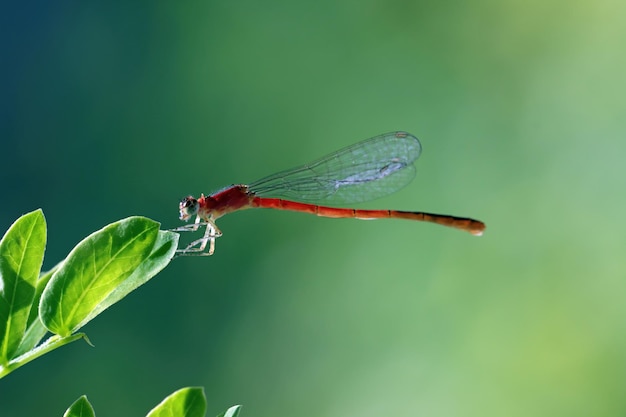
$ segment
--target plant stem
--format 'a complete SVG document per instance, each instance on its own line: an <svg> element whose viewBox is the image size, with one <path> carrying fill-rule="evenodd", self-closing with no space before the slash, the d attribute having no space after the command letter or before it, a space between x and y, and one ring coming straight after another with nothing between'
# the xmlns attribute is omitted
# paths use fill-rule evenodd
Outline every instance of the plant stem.
<svg viewBox="0 0 626 417"><path fill-rule="evenodd" d="M14 370L39 357L53 350L79 339L83 339L91 345L85 333L77 333L72 335L63 337L58 335L53 335L44 342L35 348L9 361L7 365L0 366L0 378L2 378L10 373Z"/></svg>

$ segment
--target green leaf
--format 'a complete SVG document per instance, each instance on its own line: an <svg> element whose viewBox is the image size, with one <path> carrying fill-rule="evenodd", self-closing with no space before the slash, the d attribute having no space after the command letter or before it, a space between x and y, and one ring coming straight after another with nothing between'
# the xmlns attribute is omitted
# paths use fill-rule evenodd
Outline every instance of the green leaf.
<svg viewBox="0 0 626 417"><path fill-rule="evenodd" d="M43 291L53 274L61 264L57 264L54 268L41 275L37 282L35 294L27 322L27 328L25 333L15 355L17 356L21 355L34 348L42 339L48 331L39 318L38 313L38 307Z"/></svg>
<svg viewBox="0 0 626 417"><path fill-rule="evenodd" d="M158 405L149 412L147 417L204 417L206 412L206 398L202 387L188 387L179 390L167 397Z"/></svg>
<svg viewBox="0 0 626 417"><path fill-rule="evenodd" d="M65 413L63 417L95 417L95 413L92 406L85 395L83 395L70 406Z"/></svg>
<svg viewBox="0 0 626 417"><path fill-rule="evenodd" d="M73 333L108 307L148 280L169 263L176 247L178 237L173 232L159 232L159 223L143 217L131 217L109 225L87 237L74 248L53 276L43 292L39 308L39 317L48 330L63 337Z"/></svg>
<svg viewBox="0 0 626 417"><path fill-rule="evenodd" d="M217 417L237 417L242 406L241 405L237 405L231 407L225 412L218 415Z"/></svg>
<svg viewBox="0 0 626 417"><path fill-rule="evenodd" d="M145 283L169 264L173 258L178 245L179 234L166 231L159 231L157 238L152 251L149 255L135 270L132 275L118 285L103 302L98 305L90 314L87 321L89 321L111 305L116 303L138 287Z"/></svg>
<svg viewBox="0 0 626 417"><path fill-rule="evenodd" d="M35 294L35 288L40 269L42 265L46 242L46 225L42 210L36 210L21 217L13 223L0 242L0 363L5 364L15 356L27 326L30 311Z"/></svg>

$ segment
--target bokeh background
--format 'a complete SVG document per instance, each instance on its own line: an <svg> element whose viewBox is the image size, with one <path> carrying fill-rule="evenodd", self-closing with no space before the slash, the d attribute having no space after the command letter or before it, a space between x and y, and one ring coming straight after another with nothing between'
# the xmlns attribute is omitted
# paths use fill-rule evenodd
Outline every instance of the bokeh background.
<svg viewBox="0 0 626 417"><path fill-rule="evenodd" d="M150 282L84 328L96 348L78 342L44 356L0 381L0 416L59 416L79 395L86 394L100 416L143 416L166 395L183 386L205 386L211 416L234 404L244 404L243 416L348 416L411 415L446 416L613 416L626 414L626 177L626 77L626 3L617 1L493 1L322 0L311 2L241 0L192 2L13 2L1 11L0 176L1 185L0 228L4 232L20 214L42 207L49 226L45 268L53 267L80 239L109 223L131 215L147 215L169 228L179 226L177 206L180 196L210 192L235 182L249 182L382 132L405 129L420 137L424 149L414 183L397 194L359 207L432 211L480 218L489 226L482 238L428 224L325 219L294 213L254 210L229 215L218 222L224 233L212 258L179 258Z"/></svg>

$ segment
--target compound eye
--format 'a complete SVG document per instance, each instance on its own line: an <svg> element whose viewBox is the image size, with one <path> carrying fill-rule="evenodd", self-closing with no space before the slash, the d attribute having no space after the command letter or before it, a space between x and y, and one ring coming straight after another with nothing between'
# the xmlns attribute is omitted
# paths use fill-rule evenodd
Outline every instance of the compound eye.
<svg viewBox="0 0 626 417"><path fill-rule="evenodd" d="M191 196L189 196L182 199L181 200L179 205L180 209L193 207L197 205L197 199Z"/></svg>
<svg viewBox="0 0 626 417"><path fill-rule="evenodd" d="M183 198L180 202L179 206L180 216L179 216L181 220L188 220L192 216L196 214L198 210L198 200L191 196Z"/></svg>

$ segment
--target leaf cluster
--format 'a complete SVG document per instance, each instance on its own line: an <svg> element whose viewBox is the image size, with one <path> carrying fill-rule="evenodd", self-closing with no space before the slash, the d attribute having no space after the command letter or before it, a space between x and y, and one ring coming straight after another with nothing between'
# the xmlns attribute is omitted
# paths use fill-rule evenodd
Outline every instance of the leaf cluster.
<svg viewBox="0 0 626 417"><path fill-rule="evenodd" d="M47 237L46 222L42 210L37 210L24 215L14 222L0 242L0 379L16 369L53 350L79 339L90 340L79 330L105 310L148 281L169 264L175 254L179 235L170 231L160 230L160 224L150 219L138 216L130 217L108 225L83 239L64 260L47 272L41 272ZM203 417L206 411L206 400L202 388L188 387L175 392L152 410L147 417L176 416ZM94 416L93 408L84 395L66 411L65 416ZM224 412L223 417L235 417L239 411L239 405Z"/></svg>

